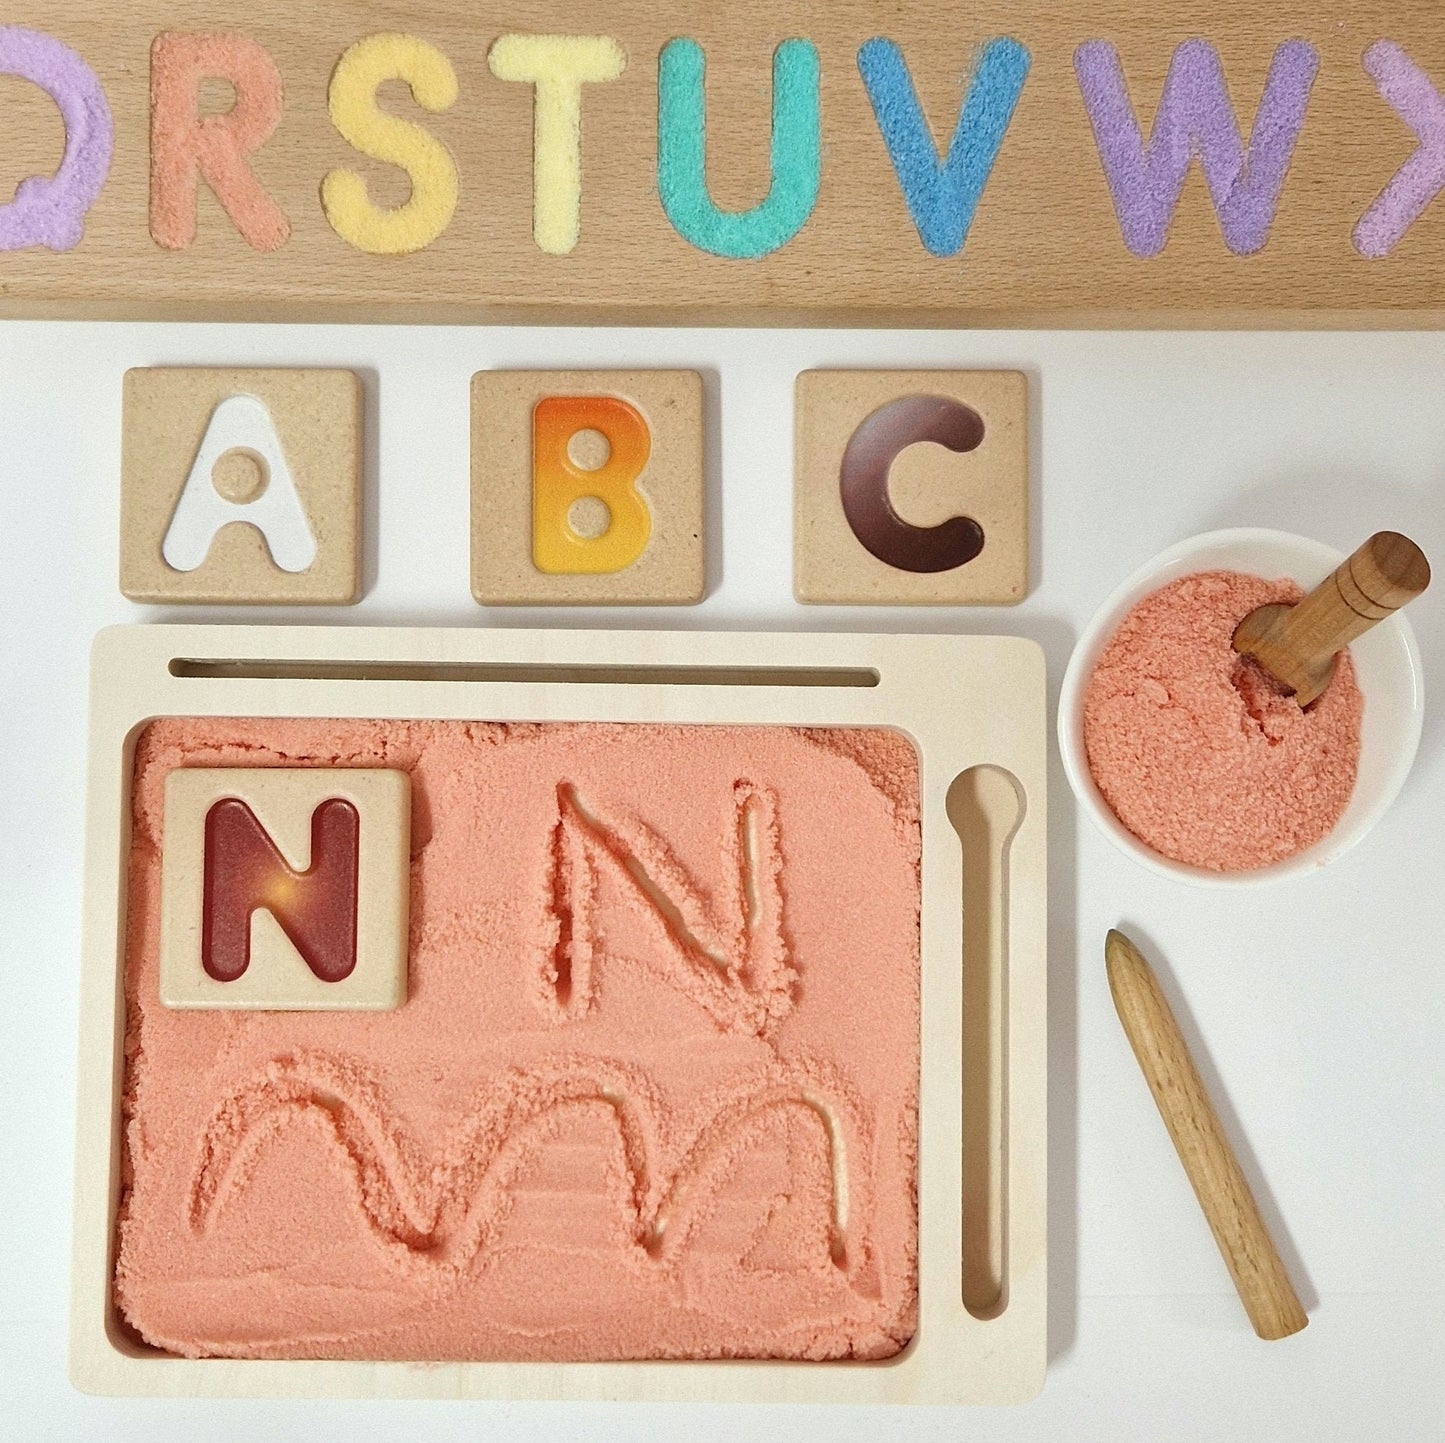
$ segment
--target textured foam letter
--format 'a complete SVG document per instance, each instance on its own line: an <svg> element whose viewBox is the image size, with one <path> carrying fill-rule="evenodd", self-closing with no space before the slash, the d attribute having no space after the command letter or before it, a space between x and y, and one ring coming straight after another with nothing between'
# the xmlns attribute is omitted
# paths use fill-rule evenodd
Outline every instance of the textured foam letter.
<svg viewBox="0 0 1445 1443"><path fill-rule="evenodd" d="M54 251L67 251L78 244L83 234L83 218L103 188L109 171L113 146L113 121L103 89L94 72L77 53L47 34L17 27L0 27L0 74L18 75L44 90L56 104L64 122L66 138L63 159L54 177L32 176L20 181L12 201L0 207L0 252L42 246Z"/></svg>
<svg viewBox="0 0 1445 1443"><path fill-rule="evenodd" d="M324 176L321 201L328 220L337 234L358 249L375 254L405 254L423 249L442 234L452 218L459 196L458 174L449 150L423 127L384 113L376 103L376 89L388 79L404 79L418 105L433 113L445 111L457 100L458 86L454 71L445 54L423 40L403 34L375 34L354 43L341 57L331 78L328 106L335 129L360 152L408 171L412 195L395 209L380 209L369 200L363 176L341 168Z"/></svg>
<svg viewBox="0 0 1445 1443"><path fill-rule="evenodd" d="M1266 242L1318 68L1318 53L1304 41L1286 41L1275 51L1247 149L1243 144L1218 56L1210 43L1196 39L1183 42L1174 52L1148 145L1144 145L1114 45L1100 40L1080 44L1075 54L1076 74L1111 191L1126 246L1135 256L1152 257L1162 251L1191 159L1198 154L1227 248L1240 256L1258 251Z"/></svg>
<svg viewBox="0 0 1445 1443"><path fill-rule="evenodd" d="M1386 101L1417 136L1419 145L1357 224L1352 236L1356 250L1368 258L1387 256L1445 185L1445 101L1422 69L1415 64L1397 43L1381 39L1366 51L1363 63Z"/></svg>
<svg viewBox="0 0 1445 1443"><path fill-rule="evenodd" d="M698 249L729 258L757 259L779 249L802 229L816 204L821 172L819 66L816 46L800 38L784 41L774 52L770 190L761 204L740 213L723 213L711 200L706 181L706 134L705 61L702 48L690 39L674 39L663 50L659 64L658 183L663 208L677 232Z"/></svg>
<svg viewBox="0 0 1445 1443"><path fill-rule="evenodd" d="M620 398L601 396L546 397L533 408L533 561L539 571L552 574L601 574L622 571L642 556L651 532L651 510L634 483L646 466L651 450L651 433L639 410ZM592 496L604 501L609 513L608 528L597 537L583 538L572 528L568 515L574 502ZM582 430L596 430L607 439L610 456L601 467L590 471L574 464L567 448L572 437Z"/></svg>
<svg viewBox="0 0 1445 1443"><path fill-rule="evenodd" d="M945 159L941 162L899 46L889 40L875 37L858 50L857 64L912 218L926 249L936 256L953 256L962 250L978 204L998 154L1029 70L1029 51L1012 39L994 39L982 50Z"/></svg>
<svg viewBox="0 0 1445 1443"><path fill-rule="evenodd" d="M533 233L538 248L550 254L567 254L576 246L580 232L581 180L581 105L583 84L613 81L625 70L626 58L621 46L612 38L595 36L505 35L496 41L487 56L492 73L502 80L534 84L534 200Z"/></svg>
<svg viewBox="0 0 1445 1443"><path fill-rule="evenodd" d="M204 178L245 240L258 251L274 251L284 244L290 232L288 219L259 183L247 158L270 138L284 109L281 77L270 54L246 35L168 32L156 36L151 48L150 234L158 245L175 251L190 246L196 237L198 176ZM235 106L225 114L199 115L199 88L206 78L225 79L234 88Z"/></svg>

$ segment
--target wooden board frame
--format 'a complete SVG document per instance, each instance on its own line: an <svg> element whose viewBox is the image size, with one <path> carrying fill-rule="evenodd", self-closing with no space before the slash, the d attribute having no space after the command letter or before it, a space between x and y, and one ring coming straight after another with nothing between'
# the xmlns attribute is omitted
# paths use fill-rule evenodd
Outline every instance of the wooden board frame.
<svg viewBox="0 0 1445 1443"><path fill-rule="evenodd" d="M1024 1402L1042 1387L1046 1354L1046 732L1045 669L1038 646L1022 638L580 631L191 626L116 627L98 635L92 665L70 1362L76 1386L104 1394L454 1397L870 1403ZM904 1352L884 1362L713 1361L575 1364L513 1363L438 1364L180 1359L137 1344L115 1316L110 1289L121 1149L126 883L134 739L150 719L185 715L892 726L910 737L919 751L922 831L922 950L918 1332ZM963 1305L961 1254L964 1246L963 849L949 814L954 781L976 767L1005 769L1023 801L1000 894L1004 937L998 1107L1006 1142L1002 1231L1006 1289L995 1317L974 1317Z"/></svg>
<svg viewBox="0 0 1445 1443"><path fill-rule="evenodd" d="M448 0L376 11L328 0L299 9L282 1L24 0L5 21L63 43L92 69L115 121L107 180L83 215L83 235L0 252L0 316L139 319L976 326L1437 327L1445 323L1445 201L1406 167L1445 84L1445 40L1437 0L1342 0L1325 10L1307 0L1176 0L1146 8L1127 0L998 0L962 10L947 0L788 0L784 5L537 0L511 6ZM204 180L195 210L163 188L152 230L152 42L173 32L238 34L261 49L279 116L245 161L279 223L255 219L262 202L232 193L231 210L253 212L249 241ZM361 177L378 212L393 214L409 195L405 172L351 146L328 116L331 82L342 56L371 32L404 31L446 58L457 93L423 109L395 79L381 86L379 108L421 127L455 164L453 207L402 253L366 251L328 220L321 193L326 176ZM545 155L542 169L581 180L549 194L573 229L560 237L534 205L534 84L502 77L492 47L502 36L601 36L624 62L620 74L580 85L580 142ZM1093 121L1127 112L1147 142L1174 62L1191 45L1196 96L1175 112L1210 115L1214 199L1198 158L1190 163L1168 222L1150 214L1179 177L1142 181L1127 123L1115 130L1114 173L1107 175ZM756 238L719 240L730 215L757 207L769 190L774 55L792 40L816 47L818 141ZM29 177L37 232L45 181L61 159L57 108L34 87L0 74L0 196ZM983 186L961 207L928 178L945 154L985 52L1001 44L965 148L995 154L988 118L1007 124ZM695 43L705 61L705 141L691 120L691 100L669 110L677 148L659 143L661 57L676 41ZM1282 75L1259 131L1293 142L1255 165L1228 153L1231 124L1248 147L1279 56ZM1110 186L1132 166L1137 225L1128 233ZM907 75L877 50L871 90L860 55L875 40L896 46ZM684 194L658 179L663 149L689 179ZM1086 82L1078 58L1087 46L1099 62ZM705 150L706 196L696 184L696 150ZM901 127L885 141L877 104ZM1112 106L1114 61L1128 97ZM1423 77L1425 102L1400 98ZM897 176L913 166L910 197Z"/></svg>

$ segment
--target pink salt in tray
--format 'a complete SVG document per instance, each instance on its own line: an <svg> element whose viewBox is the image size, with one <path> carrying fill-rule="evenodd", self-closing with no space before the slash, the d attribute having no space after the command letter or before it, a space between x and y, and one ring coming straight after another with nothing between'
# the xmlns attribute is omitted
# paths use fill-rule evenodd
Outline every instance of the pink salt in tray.
<svg viewBox="0 0 1445 1443"><path fill-rule="evenodd" d="M1045 1355L1044 678L1038 649L1016 638L159 627L104 632L94 654L71 1375L82 1389L118 1393L963 1402L1019 1402L1041 1387ZM393 777L409 845L398 850L405 985L338 1009L319 983L288 1003L214 1001L225 985L203 979L178 999L165 955L183 830L176 778L204 787L298 775L364 798L367 776ZM362 932L378 928L378 876L363 859Z"/></svg>

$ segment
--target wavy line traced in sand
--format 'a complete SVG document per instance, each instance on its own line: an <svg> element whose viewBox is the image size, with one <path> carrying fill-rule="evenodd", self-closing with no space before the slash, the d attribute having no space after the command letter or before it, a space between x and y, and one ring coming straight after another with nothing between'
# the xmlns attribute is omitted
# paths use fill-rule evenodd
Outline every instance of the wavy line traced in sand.
<svg viewBox="0 0 1445 1443"><path fill-rule="evenodd" d="M763 1122L780 1110L806 1125L818 1142L829 1191L828 1261L851 1279L865 1258L870 1209L865 1167L849 1161L849 1138L868 1151L867 1128L842 1079L820 1066L770 1063L729 1081L671 1126L655 1089L640 1069L596 1058L563 1057L528 1072L511 1071L486 1090L449 1135L439 1156L430 1159L386 1104L381 1088L354 1059L330 1054L302 1054L273 1058L263 1075L236 1087L217 1107L201 1138L199 1164L189 1192L189 1220L194 1231L205 1232L227 1201L245 1190L266 1144L296 1123L319 1126L367 1225L405 1273L438 1281L455 1280L495 1240L510 1209L509 1186L574 1109L606 1109L618 1150L607 1177L618 1220L618 1237L638 1267L666 1265L677 1259L707 1216L712 1195L731 1177Z"/></svg>

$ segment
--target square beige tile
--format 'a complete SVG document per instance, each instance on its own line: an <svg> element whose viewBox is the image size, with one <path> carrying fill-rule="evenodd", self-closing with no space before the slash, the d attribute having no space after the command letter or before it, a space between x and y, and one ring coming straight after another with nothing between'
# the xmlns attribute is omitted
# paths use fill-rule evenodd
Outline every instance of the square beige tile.
<svg viewBox="0 0 1445 1443"><path fill-rule="evenodd" d="M921 605L1018 603L1028 590L1027 377L1015 371L814 371L799 374L795 389L794 592L800 602Z"/></svg>
<svg viewBox="0 0 1445 1443"><path fill-rule="evenodd" d="M129 599L147 602L242 604L349 604L359 599L363 432L361 379L350 370L284 369L143 368L129 371L124 378L121 516L120 588Z"/></svg>
<svg viewBox="0 0 1445 1443"><path fill-rule="evenodd" d="M160 997L166 1007L223 1010L393 1010L405 1003L407 987L410 846L410 777L399 770L353 768L178 768L166 777L162 849Z"/></svg>
<svg viewBox="0 0 1445 1443"><path fill-rule="evenodd" d="M695 604L705 590L703 423L702 382L697 372L681 370L502 371L477 372L472 381L471 565L473 595L481 604Z"/></svg>

